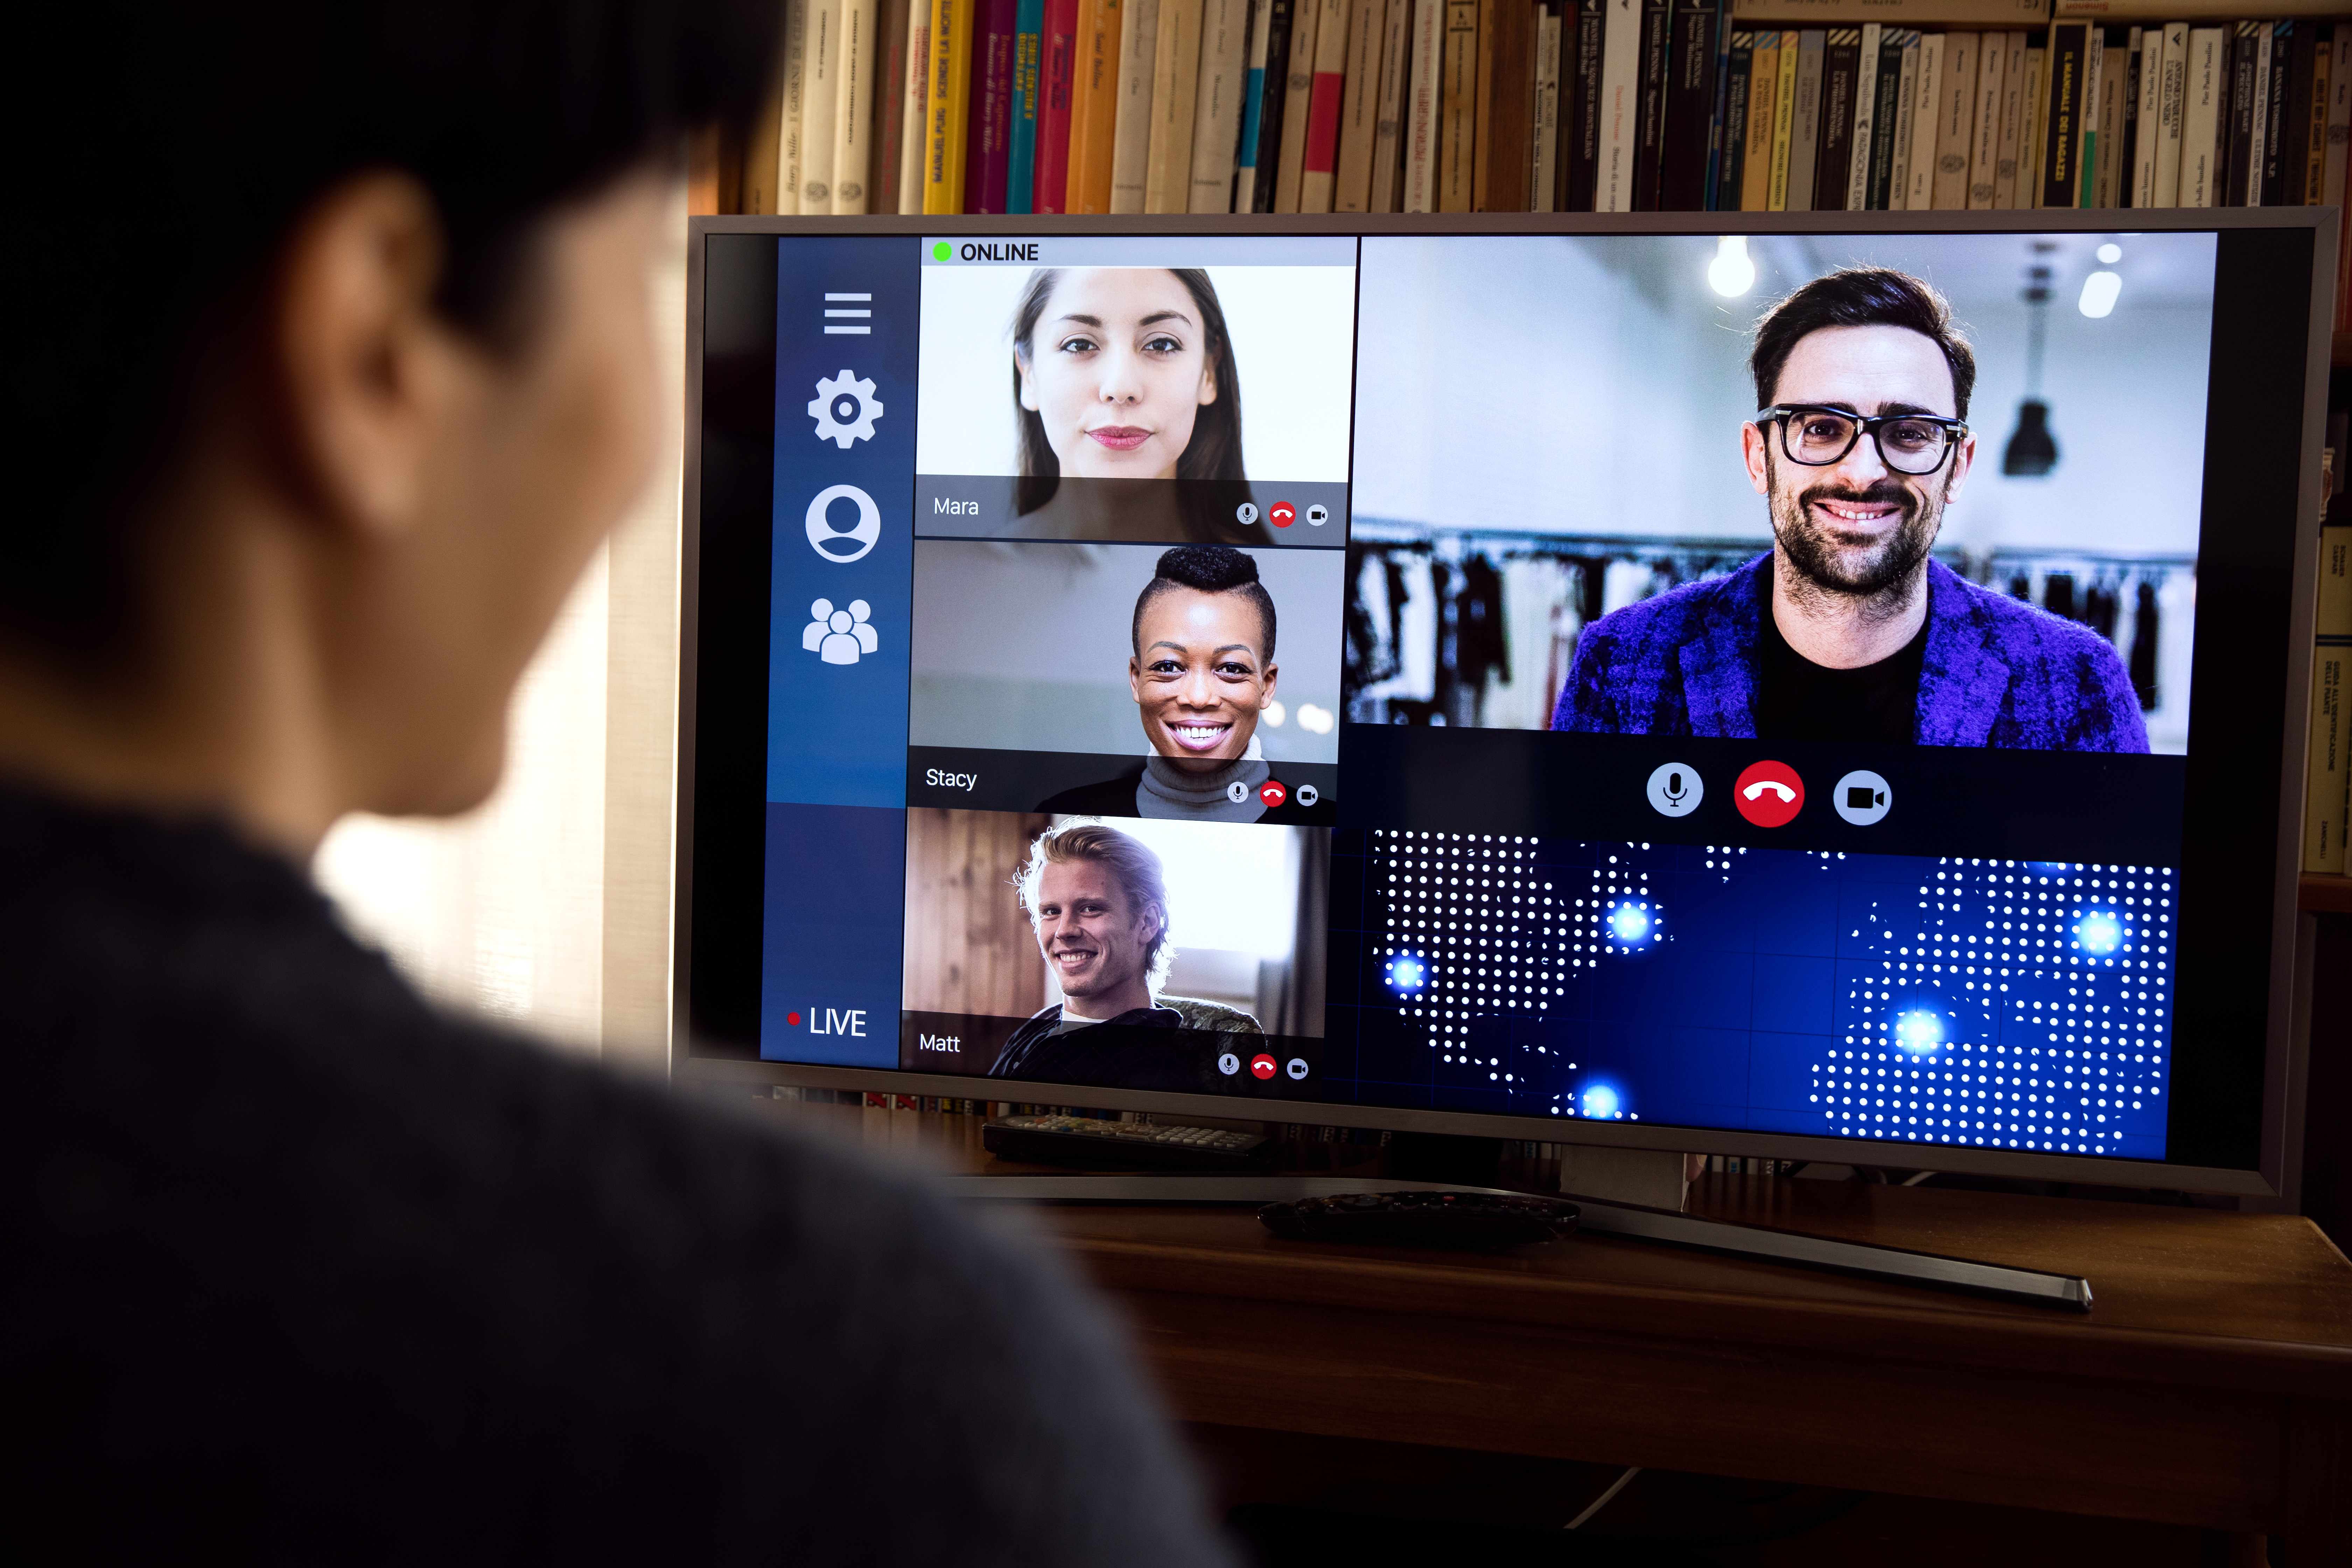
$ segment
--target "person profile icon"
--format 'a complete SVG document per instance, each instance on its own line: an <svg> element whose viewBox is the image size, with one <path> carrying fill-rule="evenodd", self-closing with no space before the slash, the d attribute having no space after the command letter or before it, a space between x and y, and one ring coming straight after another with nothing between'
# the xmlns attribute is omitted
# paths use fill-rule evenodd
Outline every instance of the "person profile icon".
<svg viewBox="0 0 2352 1568"><path fill-rule="evenodd" d="M871 607L864 599L853 600L845 609L836 610L828 599L819 598L812 603L812 621L803 628L803 649L818 653L823 662L838 665L855 665L864 654L874 654L878 648L878 634L870 624Z"/></svg>

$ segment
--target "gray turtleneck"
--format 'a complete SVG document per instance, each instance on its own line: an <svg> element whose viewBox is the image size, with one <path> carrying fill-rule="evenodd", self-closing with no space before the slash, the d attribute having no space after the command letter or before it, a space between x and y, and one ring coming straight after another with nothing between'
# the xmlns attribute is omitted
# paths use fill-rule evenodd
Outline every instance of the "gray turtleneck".
<svg viewBox="0 0 2352 1568"><path fill-rule="evenodd" d="M1200 821L1254 823L1261 819L1265 809L1255 792L1271 773L1268 763L1261 758L1238 758L1214 773L1194 773L1179 769L1168 759L1156 754L1149 758L1136 794L1138 815L1149 818L1178 818ZM1237 782L1246 786L1243 799L1237 803L1230 797L1229 787Z"/></svg>

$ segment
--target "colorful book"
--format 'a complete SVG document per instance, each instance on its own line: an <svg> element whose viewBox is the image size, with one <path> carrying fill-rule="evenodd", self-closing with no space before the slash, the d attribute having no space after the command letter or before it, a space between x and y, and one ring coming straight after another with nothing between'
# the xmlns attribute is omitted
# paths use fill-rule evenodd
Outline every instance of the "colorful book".
<svg viewBox="0 0 2352 1568"><path fill-rule="evenodd" d="M1821 144L1814 184L1813 210L1834 211L1846 209L1855 117L1860 56L1860 28L1833 26L1826 31L1823 61Z"/></svg>
<svg viewBox="0 0 2352 1568"><path fill-rule="evenodd" d="M1295 0L1261 0L1265 9L1271 13L1267 39L1267 75L1262 94L1261 120L1257 135L1258 153L1251 211L1275 212L1285 132L1287 71L1295 25L1301 7Z"/></svg>
<svg viewBox="0 0 2352 1568"><path fill-rule="evenodd" d="M1941 82L1937 91L1930 207L1938 210L1966 210L1969 206L1976 112L1986 35L1954 31L1944 36Z"/></svg>
<svg viewBox="0 0 2352 1568"><path fill-rule="evenodd" d="M1293 14L1291 42L1284 84L1283 117L1274 210L1277 214L1299 213L1307 147L1309 132L1318 28L1326 7L1326 0L1297 0Z"/></svg>
<svg viewBox="0 0 2352 1568"><path fill-rule="evenodd" d="M832 209L835 214L862 215L868 211L874 119L875 31L878 0L840 0L837 23L838 43L835 63L834 147L832 160L834 191Z"/></svg>
<svg viewBox="0 0 2352 1568"><path fill-rule="evenodd" d="M1068 212L1068 185L1071 130L1078 62L1078 0L1046 0L1044 7L1041 78L1037 121L1034 184L1032 210L1042 215Z"/></svg>
<svg viewBox="0 0 2352 1568"><path fill-rule="evenodd" d="M1119 89L1115 120L1111 211L1116 214L1139 214L1145 211L1146 187L1152 129L1160 7L1163 0L1123 0L1118 62Z"/></svg>
<svg viewBox="0 0 2352 1568"><path fill-rule="evenodd" d="M1380 111L1379 84L1388 0L1350 0L1344 86L1331 211L1360 214L1370 210L1374 151Z"/></svg>
<svg viewBox="0 0 2352 1568"><path fill-rule="evenodd" d="M1556 211L1559 177L1560 56L1562 35L1562 0L1542 0L1537 15L1530 156L1529 203L1531 212Z"/></svg>
<svg viewBox="0 0 2352 1568"><path fill-rule="evenodd" d="M1076 68L1070 117L1066 210L1073 213L1104 214L1111 211L1112 174L1119 102L1119 54L1122 24L1129 0L1079 0Z"/></svg>
<svg viewBox="0 0 2352 1568"><path fill-rule="evenodd" d="M1777 58L1778 73L1773 103L1768 204L1769 211L1786 212L1789 203L1789 188L1794 136L1794 104L1801 35L1794 30L1782 30Z"/></svg>
<svg viewBox="0 0 2352 1568"><path fill-rule="evenodd" d="M1475 184L1477 37L1479 0L1446 0L1445 33L1443 47L1437 180L1437 211L1465 212L1472 210Z"/></svg>
<svg viewBox="0 0 2352 1568"><path fill-rule="evenodd" d="M1265 120L1265 100L1274 5L1261 2L1252 7L1242 106L1242 128L1235 153L1234 212L1254 212L1259 154L1259 135Z"/></svg>
<svg viewBox="0 0 2352 1568"><path fill-rule="evenodd" d="M1528 156L1530 150L1533 77L1530 69L1533 44L1528 33L1536 16L1529 0L1482 0L1479 26L1475 117L1475 148L1472 210L1482 212L1528 212Z"/></svg>
<svg viewBox="0 0 2352 1568"><path fill-rule="evenodd" d="M1153 214L1181 213L1189 209L1190 163L1196 126L1197 92L1205 0L1160 0L1154 55L1152 111L1147 156L1144 212Z"/></svg>
<svg viewBox="0 0 2352 1568"><path fill-rule="evenodd" d="M1408 44L1414 0L1386 0L1383 20L1378 110L1372 156L1371 184L1369 211L1390 214L1398 211L1402 173L1402 129L1405 114L1405 93L1409 76ZM1556 10L1561 0L1545 0Z"/></svg>
<svg viewBox="0 0 2352 1568"><path fill-rule="evenodd" d="M1717 72L1716 5L1713 0L1682 0L1672 14L1671 49L1659 201L1664 211L1705 210Z"/></svg>
<svg viewBox="0 0 2352 1568"><path fill-rule="evenodd" d="M1198 214L1229 213L1234 208L1235 159L1241 133L1243 105L1248 77L1249 0L1205 0L1195 100L1193 142L1189 160L1189 211Z"/></svg>
<svg viewBox="0 0 2352 1568"><path fill-rule="evenodd" d="M1316 51L1305 148L1303 153L1298 211L1304 214L1328 213L1332 207L1353 5L1349 0L1318 0Z"/></svg>
<svg viewBox="0 0 2352 1568"><path fill-rule="evenodd" d="M1593 210L1601 212L1632 212L1638 189L1639 100L1641 86L1641 0L1601 0L1606 13L1600 89L1599 121L1600 142Z"/></svg>
<svg viewBox="0 0 2352 1568"><path fill-rule="evenodd" d="M1002 214L1007 211L1011 138L1014 112L1016 28L1022 0L977 0L973 33L967 122L966 181L962 211L971 214Z"/></svg>
<svg viewBox="0 0 2352 1568"><path fill-rule="evenodd" d="M1405 121L1402 136L1402 184L1399 208L1405 213L1429 213L1436 210L1442 115L1443 51L1447 0L1412 0Z"/></svg>
<svg viewBox="0 0 2352 1568"><path fill-rule="evenodd" d="M953 215L962 212L966 178L973 0L932 0L929 47L930 70L927 100L923 212L928 215Z"/></svg>
<svg viewBox="0 0 2352 1568"><path fill-rule="evenodd" d="M1643 0L1641 11L1640 82L1635 161L1634 210L1659 211L1663 177L1666 123L1665 113L1671 78L1673 0Z"/></svg>
<svg viewBox="0 0 2352 1568"><path fill-rule="evenodd" d="M2320 531L2320 553L2315 622L2314 666L2307 749L2303 870L2323 875L2347 872L2347 779L2352 779L2352 709L2347 706L2352 696L2352 524L2325 518Z"/></svg>
<svg viewBox="0 0 2352 1568"><path fill-rule="evenodd" d="M1042 110L1044 52L1044 0L1016 0L1013 38L1012 81L1007 136L1004 211L1014 216L1034 213L1039 118Z"/></svg>
<svg viewBox="0 0 2352 1568"><path fill-rule="evenodd" d="M1750 55L1746 123L1742 134L1741 212L1769 211L1772 141L1779 73L1780 33L1773 31L1756 32Z"/></svg>

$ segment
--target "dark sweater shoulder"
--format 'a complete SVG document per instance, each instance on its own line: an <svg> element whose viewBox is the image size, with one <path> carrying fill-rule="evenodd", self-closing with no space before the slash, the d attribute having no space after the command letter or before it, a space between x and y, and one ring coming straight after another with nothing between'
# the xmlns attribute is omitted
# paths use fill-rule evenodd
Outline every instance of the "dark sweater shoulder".
<svg viewBox="0 0 2352 1568"><path fill-rule="evenodd" d="M90 813L0 790L0 1024L16 1088L6 1199L23 1290L7 1377L24 1419L47 1435L29 1486L80 1548L233 1540L261 1557L632 1557L1021 1563L1214 1562L1183 1465L1129 1371L1116 1333L1051 1257L852 1155L429 1010L379 957L353 943L302 875L214 827ZM92 1507L98 1489L130 1485L136 1507Z"/></svg>

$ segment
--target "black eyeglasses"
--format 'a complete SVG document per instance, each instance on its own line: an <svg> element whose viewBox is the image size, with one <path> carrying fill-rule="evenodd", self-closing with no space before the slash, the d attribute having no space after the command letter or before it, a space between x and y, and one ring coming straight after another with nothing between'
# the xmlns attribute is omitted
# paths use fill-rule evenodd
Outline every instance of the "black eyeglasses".
<svg viewBox="0 0 2352 1568"><path fill-rule="evenodd" d="M1791 461L1804 466L1825 467L1843 461L1865 432L1873 438L1883 464L1890 470L1915 477L1937 472L1969 430L1965 421L1926 415L1861 416L1853 411L1820 405L1777 405L1758 411L1753 422L1761 429L1779 423L1783 451Z"/></svg>

